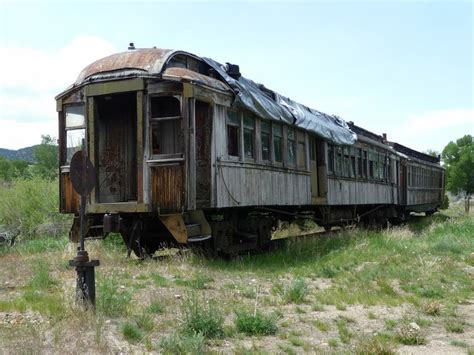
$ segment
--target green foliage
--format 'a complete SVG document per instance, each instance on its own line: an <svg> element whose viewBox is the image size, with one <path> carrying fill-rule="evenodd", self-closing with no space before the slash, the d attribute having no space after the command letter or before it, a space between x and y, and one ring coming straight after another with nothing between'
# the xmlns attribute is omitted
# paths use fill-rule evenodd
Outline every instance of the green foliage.
<svg viewBox="0 0 474 355"><path fill-rule="evenodd" d="M445 328L448 332L455 333L464 333L465 323L461 320L453 318L450 318L445 321Z"/></svg>
<svg viewBox="0 0 474 355"><path fill-rule="evenodd" d="M447 194L445 193L443 197L443 200L441 206L438 208L442 210L447 210L449 207L449 198Z"/></svg>
<svg viewBox="0 0 474 355"><path fill-rule="evenodd" d="M64 233L64 223L71 217L59 214L58 203L59 199L58 192L58 185L57 181L51 181L38 177L34 177L30 179L19 179L15 180L8 186L0 185L0 224L6 225L9 228L17 228L21 237L26 239L41 236L45 234L54 236L58 236Z"/></svg>
<svg viewBox="0 0 474 355"><path fill-rule="evenodd" d="M292 281L290 285L284 287L281 285L276 285L276 291L281 294L283 300L287 303L294 303L299 304L304 302L305 297L308 293L308 286L306 282L303 278L297 278Z"/></svg>
<svg viewBox="0 0 474 355"><path fill-rule="evenodd" d="M460 192L465 192L466 194L470 194L474 193L474 138L470 135L465 135L465 136L457 140L456 143L451 141L444 149L442 153L442 157L445 164L446 172L446 186L447 190L457 194Z"/></svg>
<svg viewBox="0 0 474 355"><path fill-rule="evenodd" d="M113 317L122 316L126 315L128 312L131 299L131 295L128 291L121 289L118 283L118 278L114 275L113 275L98 281L97 300L96 299L97 309L105 315Z"/></svg>
<svg viewBox="0 0 474 355"><path fill-rule="evenodd" d="M154 322L153 317L146 313L144 313L136 317L136 323L138 327L142 330L146 332L149 332L153 330L154 326Z"/></svg>
<svg viewBox="0 0 474 355"><path fill-rule="evenodd" d="M160 314L164 312L164 308L163 304L161 300L157 299L158 300L154 300L147 308L147 312L149 312L155 314Z"/></svg>
<svg viewBox="0 0 474 355"><path fill-rule="evenodd" d="M48 264L42 260L34 262L34 273L32 278L27 286L33 290L46 290L52 288L58 284L57 280L52 277L50 273L50 268Z"/></svg>
<svg viewBox="0 0 474 355"><path fill-rule="evenodd" d="M55 139L48 135L41 135L42 143L34 148L34 155L37 162L33 169L34 173L42 177L42 178L52 180L56 178L58 173L58 147L55 143Z"/></svg>
<svg viewBox="0 0 474 355"><path fill-rule="evenodd" d="M174 354L199 355L205 353L205 338L200 334L192 334L188 335L178 334L175 333L161 339L159 346L162 354Z"/></svg>
<svg viewBox="0 0 474 355"><path fill-rule="evenodd" d="M20 160L8 160L0 156L0 181L6 181L8 182L14 179L22 177L30 177L29 164L28 162Z"/></svg>
<svg viewBox="0 0 474 355"><path fill-rule="evenodd" d="M376 336L366 337L362 338L356 345L354 351L355 354L360 355L370 354L375 355L391 355L396 353L393 345L389 340L384 337L380 335L374 335Z"/></svg>
<svg viewBox="0 0 474 355"><path fill-rule="evenodd" d="M121 330L124 337L124 338L130 342L137 342L143 339L144 335L142 331L135 324L126 322L128 323L123 324Z"/></svg>
<svg viewBox="0 0 474 355"><path fill-rule="evenodd" d="M250 312L246 310L235 311L236 316L234 321L236 327L238 331L250 336L257 335L272 335L276 333L277 329L277 316L273 314L271 315L264 315L258 311L254 313Z"/></svg>
<svg viewBox="0 0 474 355"><path fill-rule="evenodd" d="M200 290L208 288L207 284L214 281L213 278L210 277L201 273L197 273L193 278L186 280L178 278L174 281L177 285L184 286Z"/></svg>
<svg viewBox="0 0 474 355"><path fill-rule="evenodd" d="M224 317L221 310L219 309L214 301L205 302L194 294L192 294L183 300L181 311L183 320L182 329L186 335L200 334L206 338L222 338L224 335L223 325Z"/></svg>

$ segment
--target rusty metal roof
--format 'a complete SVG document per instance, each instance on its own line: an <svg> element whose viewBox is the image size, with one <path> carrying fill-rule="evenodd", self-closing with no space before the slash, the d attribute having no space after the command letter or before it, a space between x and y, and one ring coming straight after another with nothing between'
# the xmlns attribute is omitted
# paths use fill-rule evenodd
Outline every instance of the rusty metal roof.
<svg viewBox="0 0 474 355"><path fill-rule="evenodd" d="M152 48L145 49L140 49L118 53L98 60L89 65L80 72L75 84L79 84L91 76L102 73L110 72L127 69L133 69L140 70L152 75L160 73L164 64L167 60L175 51L166 49Z"/></svg>

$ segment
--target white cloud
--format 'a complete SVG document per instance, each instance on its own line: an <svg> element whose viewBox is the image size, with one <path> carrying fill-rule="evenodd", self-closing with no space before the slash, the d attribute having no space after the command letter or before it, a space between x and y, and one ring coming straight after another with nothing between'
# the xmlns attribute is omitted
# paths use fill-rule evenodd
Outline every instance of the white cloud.
<svg viewBox="0 0 474 355"><path fill-rule="evenodd" d="M455 140L467 134L474 134L474 109L468 108L466 109L457 109L435 110L427 111L417 114L408 114L405 118L401 117L398 125L394 125L392 130L389 132L389 139L418 150L425 151L428 149L433 149L441 152L450 141Z"/></svg>
<svg viewBox="0 0 474 355"><path fill-rule="evenodd" d="M467 128L470 124L471 134L474 129L474 109L453 109L449 110L439 110L429 111L415 115L416 114L409 115L406 127L412 130L418 130L422 129L426 131L433 131L451 127L453 126L466 125Z"/></svg>
<svg viewBox="0 0 474 355"><path fill-rule="evenodd" d="M49 134L50 136L57 137L57 120L53 119L40 122L22 122L11 120L0 119L0 148L17 149L41 143L41 134Z"/></svg>
<svg viewBox="0 0 474 355"><path fill-rule="evenodd" d="M41 134L50 134L57 136L56 106L54 97L73 83L81 70L91 62L118 51L115 46L103 39L93 36L78 36L64 47L53 51L40 50L31 48L11 47L0 47L0 147L15 149L39 143Z"/></svg>

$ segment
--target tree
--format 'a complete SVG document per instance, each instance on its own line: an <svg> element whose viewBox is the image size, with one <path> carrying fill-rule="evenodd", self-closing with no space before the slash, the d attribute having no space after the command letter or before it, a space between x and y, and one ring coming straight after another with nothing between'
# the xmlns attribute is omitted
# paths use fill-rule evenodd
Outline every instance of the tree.
<svg viewBox="0 0 474 355"><path fill-rule="evenodd" d="M465 136L457 140L456 143L452 141L443 149L442 157L446 171L446 186L447 190L455 194L463 193L465 196L465 209L467 214L469 211L469 203L471 196L474 192L474 138L470 135L465 135Z"/></svg>
<svg viewBox="0 0 474 355"><path fill-rule="evenodd" d="M33 153L35 158L37 162L34 168L34 172L44 178L53 180L57 176L58 170L58 147L55 143L55 139L48 135L41 135L42 143L35 148Z"/></svg>
<svg viewBox="0 0 474 355"><path fill-rule="evenodd" d="M429 149L424 152L424 153L431 156L436 158L440 155L438 151L430 149Z"/></svg>

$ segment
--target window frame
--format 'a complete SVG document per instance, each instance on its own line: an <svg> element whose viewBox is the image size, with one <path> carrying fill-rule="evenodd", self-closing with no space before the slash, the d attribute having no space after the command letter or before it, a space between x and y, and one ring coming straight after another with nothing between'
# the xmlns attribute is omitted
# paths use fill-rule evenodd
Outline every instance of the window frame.
<svg viewBox="0 0 474 355"><path fill-rule="evenodd" d="M149 146L150 161L171 160L180 160L184 159L185 151L185 138L183 135L183 125L184 121L183 116L183 96L178 94L162 93L157 93L155 94L150 94L148 100L148 105L149 115L147 124L149 128L148 137L150 143ZM179 125L177 130L175 126L174 133L179 132L174 138L180 152L170 153L153 153L153 131L155 127L166 121L174 121ZM173 97L179 101L180 116L174 116L152 117L152 102L154 98L159 98L162 97Z"/></svg>
<svg viewBox="0 0 474 355"><path fill-rule="evenodd" d="M68 131L77 131L84 130L84 144L87 144L87 113L86 115L87 108L85 103L73 103L71 104L67 104L63 106L63 117L64 129L62 133L64 138L64 142L63 147L64 150L62 158L61 167L70 167L70 158L68 161ZM66 117L68 108L72 107L82 107L83 111L84 121L82 125L67 127L67 122Z"/></svg>

